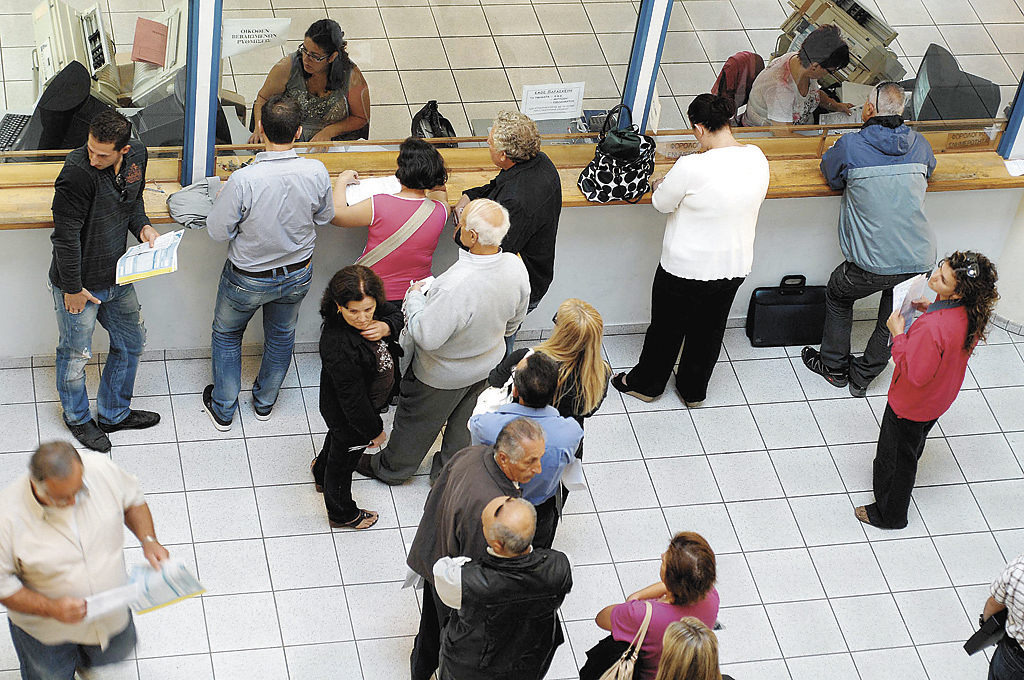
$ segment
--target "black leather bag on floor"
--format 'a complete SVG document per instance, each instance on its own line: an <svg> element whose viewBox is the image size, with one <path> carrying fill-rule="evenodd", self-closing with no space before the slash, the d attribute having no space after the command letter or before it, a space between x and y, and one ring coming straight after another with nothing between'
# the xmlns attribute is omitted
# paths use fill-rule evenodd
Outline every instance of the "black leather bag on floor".
<svg viewBox="0 0 1024 680"><path fill-rule="evenodd" d="M751 295L746 322L746 333L753 347L814 345L821 342L824 328L825 312L825 286L807 286L804 275L786 275L777 287L763 287L755 289Z"/></svg>

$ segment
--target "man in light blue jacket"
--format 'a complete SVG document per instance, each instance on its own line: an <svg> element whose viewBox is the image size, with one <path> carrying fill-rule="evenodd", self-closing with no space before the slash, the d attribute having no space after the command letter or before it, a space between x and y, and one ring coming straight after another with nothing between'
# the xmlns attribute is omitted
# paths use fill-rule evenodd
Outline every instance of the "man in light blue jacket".
<svg viewBox="0 0 1024 680"><path fill-rule="evenodd" d="M820 168L831 188L844 191L841 201L838 232L841 248L846 260L834 270L827 285L825 326L820 352L805 346L801 354L804 364L835 387L848 387L851 395L863 398L870 383L883 371L890 357L887 317L892 313L892 287L919 273L930 272L936 257L935 237L922 208L928 181L936 165L935 157L927 140L904 124L902 115L906 97L899 83L887 82L877 84L863 107L863 129L842 136L823 156ZM882 291L876 325L862 357L853 357L850 353L853 302Z"/></svg>
<svg viewBox="0 0 1024 680"><path fill-rule="evenodd" d="M526 416L537 422L545 432L545 449L541 462L542 471L522 486L522 497L537 506L537 525L533 545L540 548L551 548L562 501L560 483L563 471L576 454L583 436L583 428L572 417L562 417L557 409L551 405L557 388L558 364L548 356L536 351L523 358L516 367L513 382L513 402L502 406L495 410L474 415L468 422L473 444L493 445L504 426L513 420Z"/></svg>

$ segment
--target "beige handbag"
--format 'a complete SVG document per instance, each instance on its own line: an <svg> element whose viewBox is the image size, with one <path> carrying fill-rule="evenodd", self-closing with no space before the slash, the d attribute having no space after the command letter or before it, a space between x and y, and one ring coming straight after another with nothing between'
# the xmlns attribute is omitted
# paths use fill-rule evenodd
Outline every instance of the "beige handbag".
<svg viewBox="0 0 1024 680"><path fill-rule="evenodd" d="M620 658L613 663L611 667L600 676L600 680L633 680L635 669L640 649L644 641L652 614L652 606L650 601L645 601L646 611L644 619L632 642Z"/></svg>

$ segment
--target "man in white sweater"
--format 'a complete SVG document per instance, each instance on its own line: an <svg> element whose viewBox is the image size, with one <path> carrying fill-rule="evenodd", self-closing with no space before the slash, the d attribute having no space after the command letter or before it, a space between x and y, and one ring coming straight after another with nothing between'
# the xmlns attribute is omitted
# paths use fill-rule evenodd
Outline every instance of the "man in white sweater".
<svg viewBox="0 0 1024 680"><path fill-rule="evenodd" d="M416 345L410 371L404 376L390 443L377 454L361 456L356 471L394 486L414 475L441 429L446 424L441 450L433 458L430 477L436 478L447 459L471 443L467 423L490 370L505 356L505 337L515 333L525 316L531 292L526 267L516 255L501 252L500 245L510 225L507 209L488 199L471 200L459 218L459 239L470 251L460 251L458 262L433 282L426 294L421 290L422 282L413 283L405 298L406 327Z"/></svg>

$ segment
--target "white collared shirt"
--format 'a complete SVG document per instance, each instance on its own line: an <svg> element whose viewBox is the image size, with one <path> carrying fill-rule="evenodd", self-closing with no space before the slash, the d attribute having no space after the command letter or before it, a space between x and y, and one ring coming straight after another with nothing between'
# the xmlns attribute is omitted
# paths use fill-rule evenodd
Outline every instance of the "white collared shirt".
<svg viewBox="0 0 1024 680"><path fill-rule="evenodd" d="M87 485L70 508L53 508L41 505L34 496L28 472L0 492L0 600L9 597L25 587L53 599L67 596L84 598L128 583L123 553L125 510L146 503L136 478L118 467L104 454L82 453L83 481ZM39 641L50 645L68 642L106 646L111 638L128 625L128 613L126 609L88 622L65 624L51 618L8 610L10 621Z"/></svg>

